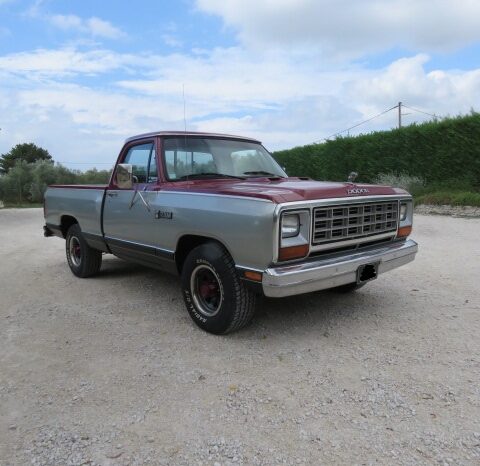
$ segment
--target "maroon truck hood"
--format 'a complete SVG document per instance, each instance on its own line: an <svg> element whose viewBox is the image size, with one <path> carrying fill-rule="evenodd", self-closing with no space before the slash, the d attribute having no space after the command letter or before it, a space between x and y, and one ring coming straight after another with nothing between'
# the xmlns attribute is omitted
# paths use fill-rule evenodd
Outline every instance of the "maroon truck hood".
<svg viewBox="0 0 480 466"><path fill-rule="evenodd" d="M385 195L406 194L404 190L392 187L352 183L330 182L324 182L295 178L279 179L255 178L247 181L238 180L200 180L171 183L161 188L162 191L179 191L218 194L263 198L276 203L346 197L376 195ZM359 192L355 189L362 190L366 188L367 192ZM349 195L348 190L354 190Z"/></svg>

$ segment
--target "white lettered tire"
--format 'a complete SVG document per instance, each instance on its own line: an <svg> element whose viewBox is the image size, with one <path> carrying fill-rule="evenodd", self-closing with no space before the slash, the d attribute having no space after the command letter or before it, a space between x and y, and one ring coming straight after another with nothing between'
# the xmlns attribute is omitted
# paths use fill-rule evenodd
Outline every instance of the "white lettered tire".
<svg viewBox="0 0 480 466"><path fill-rule="evenodd" d="M240 329L248 324L254 315L255 307L255 295L238 276L233 260L227 251L219 244L215 242L208 242L197 247L190 252L183 265L181 277L183 295L188 312L195 323L205 331L216 334L226 334Z"/></svg>

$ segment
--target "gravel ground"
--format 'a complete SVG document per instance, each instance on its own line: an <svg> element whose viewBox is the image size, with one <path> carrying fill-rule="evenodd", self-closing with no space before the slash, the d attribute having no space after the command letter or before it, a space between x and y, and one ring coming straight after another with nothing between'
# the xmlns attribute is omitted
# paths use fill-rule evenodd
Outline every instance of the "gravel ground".
<svg viewBox="0 0 480 466"><path fill-rule="evenodd" d="M425 215L446 215L455 217L476 218L480 218L480 207L468 206L434 205L420 204L415 207L415 213Z"/></svg>
<svg viewBox="0 0 480 466"><path fill-rule="evenodd" d="M0 465L137 465L404 464L480 464L480 280L480 220L416 215L415 238L422 246L415 262L386 275L352 295L323 292L280 300L262 300L253 325L233 335L217 338L194 327L184 307L177 279L106 256L100 276L83 280L73 277L65 262L63 240L41 237L42 210L0 210Z"/></svg>

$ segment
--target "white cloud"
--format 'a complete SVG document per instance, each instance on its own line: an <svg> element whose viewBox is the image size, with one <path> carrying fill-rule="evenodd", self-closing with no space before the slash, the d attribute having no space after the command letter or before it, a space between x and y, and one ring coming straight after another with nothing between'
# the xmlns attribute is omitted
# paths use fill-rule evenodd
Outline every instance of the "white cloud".
<svg viewBox="0 0 480 466"><path fill-rule="evenodd" d="M197 9L222 17L226 24L238 31L239 37L244 43L259 47L277 47L292 50L302 47L316 51L326 57L357 57L373 51L381 51L397 46L426 51L449 50L469 44L480 39L480 29L477 22L480 17L480 2L476 0L365 0L359 1L341 0L240 0L196 0Z"/></svg>
<svg viewBox="0 0 480 466"><path fill-rule="evenodd" d="M164 34L160 37L163 39L164 43L170 47L175 48L181 47L183 44L183 42L172 34Z"/></svg>
<svg viewBox="0 0 480 466"><path fill-rule="evenodd" d="M250 55L241 48L219 49L193 56L180 54L141 56L115 53L108 50L84 52L73 49L43 50L0 57L0 101L2 136L0 143L0 153L6 151L15 143L31 140L41 143L50 150L58 160L110 162L114 159L123 138L136 133L159 129L179 129L183 127L182 83L186 83L187 121L189 129L236 133L257 137L273 150L315 141L348 127L401 101L409 105L439 115L465 113L472 107L480 109L480 69L469 71L425 70L429 57L421 54L398 60L383 69L375 70L346 66L341 71L329 71L313 61L298 62L287 54L267 53L260 56ZM120 69L135 70L135 74L123 73L124 78L119 82L90 81L86 84L65 83L64 75L82 73L98 74ZM358 129L363 132L394 127L397 120L392 112ZM405 117L405 123L424 120L424 115L414 114ZM84 148L88 147L88 161Z"/></svg>
<svg viewBox="0 0 480 466"><path fill-rule="evenodd" d="M84 24L83 20L79 17L75 15L53 15L49 17L50 23L54 26L61 29L66 30L70 30L72 29L77 30L81 30L84 28Z"/></svg>
<svg viewBox="0 0 480 466"><path fill-rule="evenodd" d="M36 76L48 76L57 77L72 74L93 74L104 73L116 69L149 61L144 57L125 54L120 54L107 50L94 50L85 52L81 52L72 47L68 48L58 49L51 50L47 49L40 49L29 52L16 53L0 57L0 70L5 73L24 74L30 73Z"/></svg>
<svg viewBox="0 0 480 466"><path fill-rule="evenodd" d="M114 26L109 22L96 17L92 17L86 20L87 29L93 36L97 36L102 37L114 39L122 37L124 34L121 30Z"/></svg>
<svg viewBox="0 0 480 466"><path fill-rule="evenodd" d="M436 113L443 115L468 112L473 106L478 110L480 106L480 68L469 71L449 71L437 70L426 72L424 66L428 61L428 56L422 54L411 58L405 58L395 61L385 69L372 73L367 77L348 82L349 97L354 98L361 95L363 100L372 110L380 108L386 102L395 102L402 99L414 107L422 107Z"/></svg>
<svg viewBox="0 0 480 466"><path fill-rule="evenodd" d="M233 111L239 106L254 109L262 109L275 107L288 100L299 98L308 94L316 94L325 88L338 89L338 73L322 70L315 64L307 62L297 64L289 59L288 55L275 53L257 56L246 53L243 49L233 47L226 49L216 49L206 54L191 57L181 54L174 54L163 57L151 57L151 63L157 68L152 70L141 79L122 80L118 84L124 88L151 95L163 96L173 93L178 93L183 82L186 87L187 97L200 100L209 106L213 103Z"/></svg>
<svg viewBox="0 0 480 466"><path fill-rule="evenodd" d="M179 104L172 104L166 101L153 101L147 97L127 95L120 92L97 90L82 86L57 83L38 83L29 89L25 89L17 83L15 90L7 86L0 87L0 98L1 126L0 153L4 153L19 142L32 141L48 149L57 161L78 163L69 166L81 169L96 165L101 168L105 168L113 164L126 136L154 129L179 128L183 117L182 108Z"/></svg>
<svg viewBox="0 0 480 466"><path fill-rule="evenodd" d="M119 38L124 34L109 22L96 17L82 18L76 15L47 15L41 12L42 0L37 0L29 15L47 21L57 29L80 32L83 44L55 49L40 49L0 56L0 105L1 125L0 154L16 143L33 140L51 150L57 160L112 163L124 138L132 134L158 129L181 129L183 125L182 85L185 85L188 128L194 130L236 133L257 137L272 149L281 149L318 140L351 126L402 101L407 105L440 115L466 113L472 108L480 109L480 67L471 71L449 70L429 70L429 55L421 53L397 60L378 70L351 64L348 59L395 46L411 47L416 50L445 50L480 39L476 21L480 14L480 2L468 0L454 2L450 0L365 0L356 2L343 0L197 0L197 8L223 17L224 23L236 29L242 42L235 47L179 52L178 30L172 22L159 31L159 39L175 50L169 54L121 53L99 47L95 38ZM396 115L391 112L357 129L356 133L396 126ZM424 120L426 116L417 113L405 116L405 123Z"/></svg>
<svg viewBox="0 0 480 466"><path fill-rule="evenodd" d="M116 39L121 37L125 34L121 30L114 26L109 22L96 17L93 17L86 19L81 18L75 15L60 15L55 15L45 16L51 24L56 27L66 31L75 31L89 34L95 37L100 37L112 39Z"/></svg>

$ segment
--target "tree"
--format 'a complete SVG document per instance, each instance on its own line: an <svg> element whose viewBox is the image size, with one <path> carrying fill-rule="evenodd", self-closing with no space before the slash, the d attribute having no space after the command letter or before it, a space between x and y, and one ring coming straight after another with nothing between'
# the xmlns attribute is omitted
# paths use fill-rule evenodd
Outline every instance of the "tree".
<svg viewBox="0 0 480 466"><path fill-rule="evenodd" d="M8 174L0 177L0 195L2 196L2 200L9 203L21 204L28 200L29 196L29 191L32 175L32 169L33 165L26 163L22 161L18 161Z"/></svg>
<svg viewBox="0 0 480 466"><path fill-rule="evenodd" d="M18 144L11 149L8 153L1 155L0 162L0 173L6 174L15 166L16 162L24 162L28 164L31 164L41 160L53 162L52 157L47 150L37 146L33 143L24 143L22 144Z"/></svg>
<svg viewBox="0 0 480 466"><path fill-rule="evenodd" d="M42 203L44 193L48 185L58 183L58 166L56 166L52 163L48 161L39 161L34 164L30 165L32 169L29 189L29 202ZM11 176L13 169L9 174Z"/></svg>

